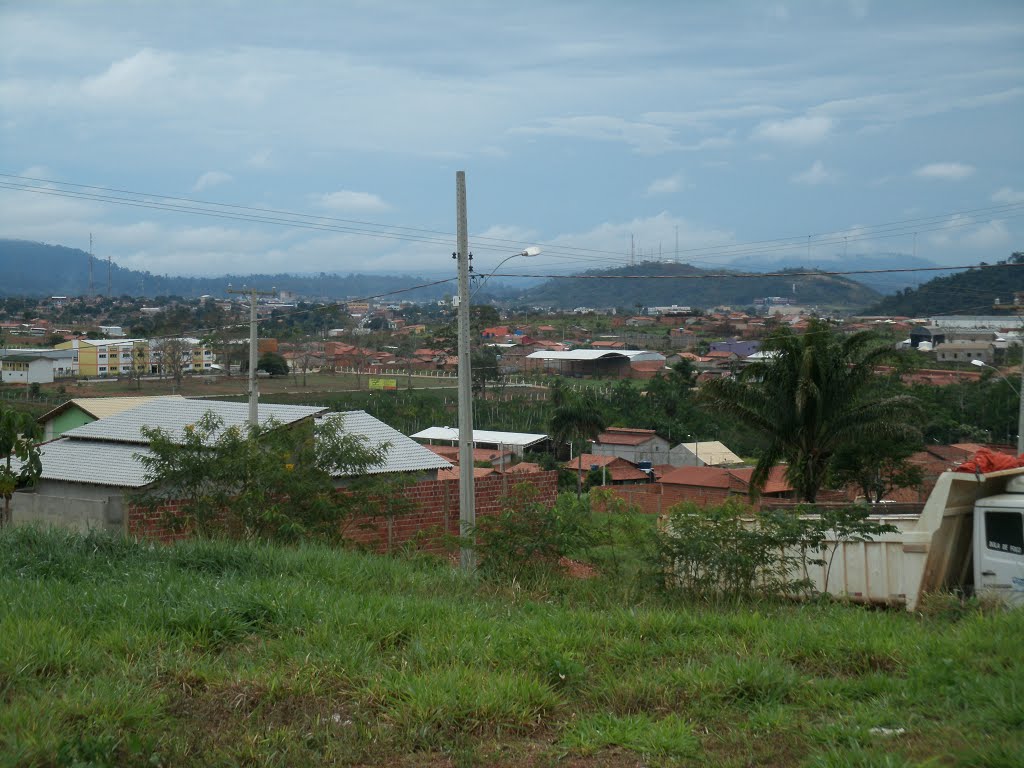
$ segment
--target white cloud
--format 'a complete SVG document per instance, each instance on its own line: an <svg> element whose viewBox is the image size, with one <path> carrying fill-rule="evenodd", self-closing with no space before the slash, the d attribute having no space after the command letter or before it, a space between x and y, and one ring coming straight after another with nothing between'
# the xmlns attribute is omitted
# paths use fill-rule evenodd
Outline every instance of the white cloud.
<svg viewBox="0 0 1024 768"><path fill-rule="evenodd" d="M644 194L649 197L670 194L678 191L682 185L682 177L679 173L672 176L658 179L651 182Z"/></svg>
<svg viewBox="0 0 1024 768"><path fill-rule="evenodd" d="M322 208L338 213L351 212L383 212L392 208L377 194L347 190L340 190L335 192L323 194L314 197L315 204Z"/></svg>
<svg viewBox="0 0 1024 768"><path fill-rule="evenodd" d="M1002 187L991 195L991 200L995 202L1009 204L1015 204L1024 202L1024 191L1019 191L1009 187Z"/></svg>
<svg viewBox="0 0 1024 768"><path fill-rule="evenodd" d="M974 173L975 169L972 165L956 162L940 162L936 163L927 164L915 170L914 175L921 178L939 180L950 180L955 181L965 179Z"/></svg>
<svg viewBox="0 0 1024 768"><path fill-rule="evenodd" d="M972 251L970 257L980 260L989 260L999 254L986 253L977 255L976 251L989 251L1006 246L1010 241L1010 234L1004 221L999 219L980 221L962 214L956 214L948 218L942 229L931 234L928 239L933 246L941 248L966 248Z"/></svg>
<svg viewBox="0 0 1024 768"><path fill-rule="evenodd" d="M808 169L792 176L791 180L797 183L808 185L819 185L834 179L834 174L826 169L823 163L819 160L815 160Z"/></svg>
<svg viewBox="0 0 1024 768"><path fill-rule="evenodd" d="M159 82L173 78L174 68L172 57L166 53L147 48L111 64L105 72L98 76L87 78L81 83L81 90L87 98L105 101L122 102L139 94L151 93Z"/></svg>
<svg viewBox="0 0 1024 768"><path fill-rule="evenodd" d="M962 245L973 248L982 249L992 249L1008 244L1010 240L1009 233L1005 224L1002 220L992 220L980 224L976 227L968 230L961 240Z"/></svg>
<svg viewBox="0 0 1024 768"><path fill-rule="evenodd" d="M222 171L213 170L205 172L197 179L192 188L192 192L197 192L230 182L234 178L229 174Z"/></svg>
<svg viewBox="0 0 1024 768"><path fill-rule="evenodd" d="M755 138L786 143L805 144L818 142L826 138L833 128L836 122L833 118L819 115L817 116L803 116L785 120L763 121L754 129L753 134Z"/></svg>
<svg viewBox="0 0 1024 768"><path fill-rule="evenodd" d="M246 165L253 168L264 169L269 167L271 163L271 150L265 148L249 155L245 161Z"/></svg>
<svg viewBox="0 0 1024 768"><path fill-rule="evenodd" d="M540 121L534 125L513 129L515 133L559 136L604 141L617 141L625 143L641 154L655 154L677 149L677 145L673 138L673 130L665 126L642 122L631 122L618 117L599 115L549 118Z"/></svg>

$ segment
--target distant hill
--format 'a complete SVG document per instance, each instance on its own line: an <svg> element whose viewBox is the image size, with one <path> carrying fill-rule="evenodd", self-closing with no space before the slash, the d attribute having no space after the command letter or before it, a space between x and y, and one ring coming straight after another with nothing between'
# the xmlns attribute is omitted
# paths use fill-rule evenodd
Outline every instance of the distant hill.
<svg viewBox="0 0 1024 768"><path fill-rule="evenodd" d="M866 274L859 274L851 276L858 282L884 295L892 294L907 288L913 288L938 276L953 274L955 270L936 271L939 265L925 258L895 252L882 254L849 254L840 260L820 261L809 267L830 271L880 270L897 266L903 269L919 268L926 271ZM731 263L728 268L754 272L766 272L797 268L802 271L809 266L807 260L796 258L738 260Z"/></svg>
<svg viewBox="0 0 1024 768"><path fill-rule="evenodd" d="M585 272L583 277L551 280L527 291L518 300L530 304L567 308L579 306L596 307L667 306L672 304L702 308L724 305L743 307L752 305L756 298L776 296L795 299L798 304L834 308L856 308L877 301L879 293L853 280L824 274L745 277L739 275L722 277L724 270L703 270L690 265L667 262L646 262L634 266ZM672 276L668 279L636 279L655 276ZM623 277L631 279L605 279Z"/></svg>
<svg viewBox="0 0 1024 768"><path fill-rule="evenodd" d="M300 296L311 298L341 299L382 294L433 281L411 275L375 275L324 273L299 275L283 274L226 275L218 277L174 277L133 270L110 264L110 286L114 295L195 297L206 295L222 296L230 283L239 288L242 284L291 291ZM0 239L0 296L86 295L89 291L89 254L79 249L22 240ZM438 298L456 291L453 283L408 292L399 297L420 300ZM108 266L106 260L96 259L93 264L93 294L105 294L107 290Z"/></svg>
<svg viewBox="0 0 1024 768"><path fill-rule="evenodd" d="M1016 252L1006 261L987 268L975 268L947 276L936 278L914 289L908 289L882 299L865 310L865 314L870 314L921 317L940 314L991 314L993 305L998 298L1004 302L1011 299L1014 292L1024 291L1024 252Z"/></svg>

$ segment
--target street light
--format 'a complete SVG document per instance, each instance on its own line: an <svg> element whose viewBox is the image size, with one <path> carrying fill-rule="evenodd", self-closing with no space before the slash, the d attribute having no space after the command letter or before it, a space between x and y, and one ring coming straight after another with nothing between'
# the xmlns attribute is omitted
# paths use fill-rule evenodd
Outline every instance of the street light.
<svg viewBox="0 0 1024 768"><path fill-rule="evenodd" d="M536 257L542 253L542 249L535 246L530 246L519 252L510 255L505 258L485 276L481 279L471 294L470 299L476 295L483 287L486 282L506 263L512 259L522 257Z"/></svg>
<svg viewBox="0 0 1024 768"><path fill-rule="evenodd" d="M994 371L996 375L1003 379L1017 395L1019 400L1018 427L1017 454L1019 455L1024 454L1024 397L1021 396L1021 392L1024 391L1024 360L1022 360L1021 371L1021 389L1014 387L1012 382L997 368L979 359L972 359L971 364L977 367L981 367L988 368Z"/></svg>

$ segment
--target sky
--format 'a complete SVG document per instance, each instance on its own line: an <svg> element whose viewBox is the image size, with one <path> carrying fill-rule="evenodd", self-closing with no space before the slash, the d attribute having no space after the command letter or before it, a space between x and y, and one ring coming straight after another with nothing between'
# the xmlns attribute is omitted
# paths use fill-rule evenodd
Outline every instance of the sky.
<svg viewBox="0 0 1024 768"><path fill-rule="evenodd" d="M0 174L0 235L89 249L126 267L164 274L387 271L446 277L455 274L456 171L466 171L470 243L477 272L485 273L528 245L540 245L541 256L507 262L498 274L557 274L660 258L706 267L744 268L781 259L837 270L853 254L887 254L894 268L917 256L943 266L993 262L1024 248L1024 2L829 0L814 2L517 1L404 0L135 2L108 0L0 0Z"/></svg>

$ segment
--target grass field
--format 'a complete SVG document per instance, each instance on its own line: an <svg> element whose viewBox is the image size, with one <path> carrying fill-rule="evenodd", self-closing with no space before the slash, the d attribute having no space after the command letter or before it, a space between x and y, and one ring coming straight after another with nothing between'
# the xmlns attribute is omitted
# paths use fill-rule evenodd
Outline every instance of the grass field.
<svg viewBox="0 0 1024 768"><path fill-rule="evenodd" d="M652 596L639 602L627 584L553 580L530 592L466 578L442 560L383 558L311 546L294 549L212 542L153 548L118 540L22 530L0 533L0 764L37 766L246 765L626 766L649 765L905 766L910 765L1021 766L1024 762L1024 613L984 613L951 600L933 600L930 614L915 615L832 604L713 606L676 605Z"/></svg>

